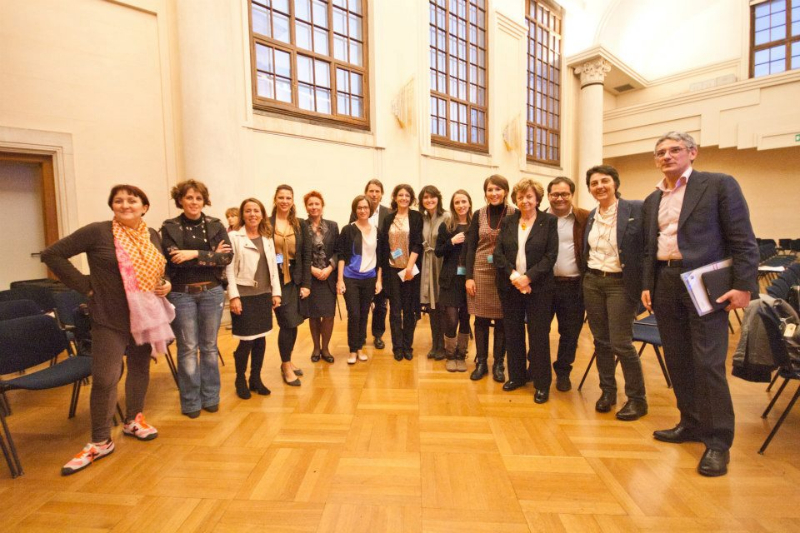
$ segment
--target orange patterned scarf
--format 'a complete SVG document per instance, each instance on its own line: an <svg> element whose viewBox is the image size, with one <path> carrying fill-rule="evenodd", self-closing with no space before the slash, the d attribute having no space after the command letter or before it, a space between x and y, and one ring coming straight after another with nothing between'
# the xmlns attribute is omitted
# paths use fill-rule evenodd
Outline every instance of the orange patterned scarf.
<svg viewBox="0 0 800 533"><path fill-rule="evenodd" d="M115 241L127 254L130 259L135 275L136 286L129 286L131 280L127 280L123 277L126 292L134 292L138 291L145 292L153 291L160 281L165 271L166 260L151 241L147 225L142 219L136 228L129 228L113 219L112 224L112 230Z"/></svg>

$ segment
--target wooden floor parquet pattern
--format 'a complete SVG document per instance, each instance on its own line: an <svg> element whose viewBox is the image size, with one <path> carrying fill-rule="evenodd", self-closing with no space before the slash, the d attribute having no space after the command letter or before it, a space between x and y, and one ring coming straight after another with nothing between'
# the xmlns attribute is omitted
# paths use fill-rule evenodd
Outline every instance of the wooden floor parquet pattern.
<svg viewBox="0 0 800 533"><path fill-rule="evenodd" d="M25 475L13 481L0 463L0 531L128 532L398 532L459 533L692 531L711 532L800 532L800 412L792 413L764 457L755 453L794 391L791 385L767 421L759 417L771 396L764 385L730 379L738 422L729 475L715 479L702 478L694 471L704 447L697 443L674 445L653 441L651 431L672 426L678 420L672 391L667 389L651 348L643 354L650 414L637 422L622 422L593 410L599 393L597 373L593 369L582 392L552 392L549 404L534 405L531 386L507 394L489 378L471 383L468 373L447 373L443 363L426 359L430 333L426 318L418 326L415 360L395 363L390 348L379 351L369 347L370 362L346 365L346 325L337 319L332 346L336 364L310 363L311 344L306 325L301 328L294 360L305 372L302 387L285 387L280 377L275 334L268 337L268 365L262 375L273 394L244 401L235 396L232 352L236 342L223 327L219 345L227 363L222 369L223 388L220 412L191 420L179 414L178 392L163 360L153 367L146 415L159 430L159 438L148 443L122 437L120 426L114 429L116 453L78 474L62 479L59 468L86 443L89 435L88 389L82 396L75 419L66 419L70 388L40 393L13 392L8 395L15 413L7 419L21 454ZM584 328L572 377L575 386L592 353L589 328ZM557 336L551 338L554 354Z"/></svg>

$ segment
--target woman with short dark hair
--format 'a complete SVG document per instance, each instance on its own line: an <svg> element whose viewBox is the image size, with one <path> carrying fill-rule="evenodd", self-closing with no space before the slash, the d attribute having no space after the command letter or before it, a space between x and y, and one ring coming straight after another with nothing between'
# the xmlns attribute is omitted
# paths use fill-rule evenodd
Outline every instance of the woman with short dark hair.
<svg viewBox="0 0 800 533"><path fill-rule="evenodd" d="M172 188L171 197L183 213L177 217L164 221L161 229L162 247L169 260L168 268L173 284L169 299L176 309L176 318L172 323L178 350L178 377L180 393L181 412L189 418L199 418L202 409L213 414L219 410L220 394L219 352L217 338L223 312L224 296L223 280L225 268L234 257L226 228L219 219L203 214L203 208L211 205L208 188L201 181L185 180Z"/></svg>
<svg viewBox="0 0 800 533"><path fill-rule="evenodd" d="M114 214L112 221L92 223L59 240L42 252L42 260L65 285L88 296L92 334L92 383L90 405L92 440L62 468L62 475L70 475L111 454L115 447L110 437L111 426L117 403L117 386L124 354L128 355L125 389L126 412L122 434L146 441L157 438L158 431L146 422L143 414L145 397L148 386L151 355L166 352L166 343L173 339L169 324L174 316L173 307L163 300L172 287L165 273L166 260L162 253L158 233L147 226L142 218L151 206L146 195L140 188L130 185L117 185L110 192L108 203ZM82 274L68 259L86 252L90 271L89 275Z"/></svg>

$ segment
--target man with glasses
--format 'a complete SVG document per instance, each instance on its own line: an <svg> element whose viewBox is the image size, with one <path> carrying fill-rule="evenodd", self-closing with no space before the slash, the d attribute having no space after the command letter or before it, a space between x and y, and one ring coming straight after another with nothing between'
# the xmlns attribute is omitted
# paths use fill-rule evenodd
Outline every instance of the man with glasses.
<svg viewBox="0 0 800 533"><path fill-rule="evenodd" d="M579 335L583 325L585 312L581 284L581 275L579 267L582 263L582 252L583 236L589 212L573 205L573 197L575 190L575 183L567 177L557 177L549 183L547 188L549 204L548 212L558 217L559 250L554 272L557 289L554 296L550 314L550 323L555 315L558 321L559 343L556 361L553 365L556 375L556 389L562 392L570 391L571 387L570 374L575 357Z"/></svg>
<svg viewBox="0 0 800 533"><path fill-rule="evenodd" d="M729 175L694 170L692 164L699 152L694 139L686 133L670 132L660 138L655 145L655 164L663 176L656 189L645 201L643 211L646 236L646 255L644 264L642 303L655 312L668 368L680 413L680 421L676 427L654 432L654 439L670 443L703 442L707 447L697 468L700 474L712 477L726 475L734 433L734 412L725 370L728 342L728 310L747 307L753 293L758 292L757 275L759 253L749 216L748 207L738 183ZM732 258L732 288L718 299L719 304L728 301L725 308L700 317L681 278L681 273L728 258Z"/></svg>
<svg viewBox="0 0 800 533"><path fill-rule="evenodd" d="M385 292L382 290L373 298L373 308L371 330L373 337L373 344L375 348L380 349L385 348L385 343L382 338L386 328L387 300ZM381 181L377 179L372 179L367 182L364 193L371 204L374 210L373 214L370 218L370 223L379 228L389 211L387 207L380 205L384 191L383 185ZM356 220L356 214L352 212L350 218L350 224Z"/></svg>

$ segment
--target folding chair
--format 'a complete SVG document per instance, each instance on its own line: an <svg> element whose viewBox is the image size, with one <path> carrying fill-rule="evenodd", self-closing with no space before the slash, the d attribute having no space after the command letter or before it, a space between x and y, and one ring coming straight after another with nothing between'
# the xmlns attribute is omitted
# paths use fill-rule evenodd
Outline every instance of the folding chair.
<svg viewBox="0 0 800 533"><path fill-rule="evenodd" d="M72 352L64 331L60 329L54 318L47 315L37 315L0 322L0 376L33 368L52 359L57 354L65 351ZM27 373L26 375L7 380L0 379L0 391L23 390L44 390L73 384L69 407L68 418L74 417L78 402L82 381L91 375L91 358L82 356L69 357L64 361L44 369ZM0 445L13 478L23 475L22 466L6 420L6 413L0 409L0 421L4 433L0 438Z"/></svg>
<svg viewBox="0 0 800 533"><path fill-rule="evenodd" d="M41 314L42 312L39 306L34 301L28 300L12 300L8 301L0 301L0 321L9 320L16 318Z"/></svg>

